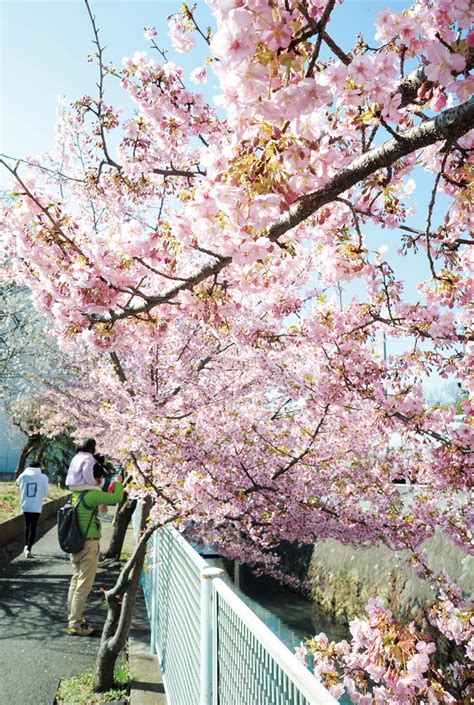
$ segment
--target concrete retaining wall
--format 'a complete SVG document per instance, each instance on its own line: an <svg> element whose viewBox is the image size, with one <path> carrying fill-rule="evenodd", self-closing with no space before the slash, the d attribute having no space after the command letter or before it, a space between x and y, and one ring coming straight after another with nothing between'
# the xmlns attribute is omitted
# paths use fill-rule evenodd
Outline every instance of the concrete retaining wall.
<svg viewBox="0 0 474 705"><path fill-rule="evenodd" d="M23 534L25 527L23 514L20 514L0 524L0 547L4 547L16 539ZM70 494L68 494L61 497L45 502L40 516L39 523L40 524L54 516L55 516L59 508L65 504Z"/></svg>
<svg viewBox="0 0 474 705"><path fill-rule="evenodd" d="M311 559L308 574L312 587L312 599L334 617L344 621L363 614L365 605L370 597L377 595L385 599L388 606L396 616L406 618L416 614L435 595L426 582L419 578L410 563L408 552L391 550L383 545L367 548L356 548L341 544L334 540L327 539L315 545ZM429 567L436 571L444 569L456 584L460 586L467 596L474 595L474 557L467 555L443 534L438 533L422 544Z"/></svg>

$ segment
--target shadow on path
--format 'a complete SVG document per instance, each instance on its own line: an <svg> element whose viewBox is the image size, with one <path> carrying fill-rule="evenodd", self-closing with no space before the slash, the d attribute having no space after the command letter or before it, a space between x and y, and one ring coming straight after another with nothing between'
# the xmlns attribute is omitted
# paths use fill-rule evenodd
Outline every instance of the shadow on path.
<svg viewBox="0 0 474 705"><path fill-rule="evenodd" d="M27 559L22 555L23 538L0 551L0 704L5 705L52 705L59 680L78 673L83 669L94 664L106 612L100 587L107 589L113 585L118 573L117 567L109 565L100 566L93 590L87 603L86 614L88 620L96 630L93 636L87 638L68 635L65 630L67 626L67 595L71 573L69 557L61 551L57 542L55 521L43 524L38 534L39 538L33 548L33 558ZM106 546L106 539L102 539L102 547Z"/></svg>

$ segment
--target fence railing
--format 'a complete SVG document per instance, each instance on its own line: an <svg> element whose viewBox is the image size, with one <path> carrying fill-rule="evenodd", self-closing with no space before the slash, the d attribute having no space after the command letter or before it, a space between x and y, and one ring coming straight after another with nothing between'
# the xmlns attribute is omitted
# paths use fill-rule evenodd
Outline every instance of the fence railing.
<svg viewBox="0 0 474 705"><path fill-rule="evenodd" d="M337 701L326 690L220 577L222 570L209 565L175 529L166 528L155 532L149 542L142 583L151 626L151 649L159 656L168 705L336 705Z"/></svg>

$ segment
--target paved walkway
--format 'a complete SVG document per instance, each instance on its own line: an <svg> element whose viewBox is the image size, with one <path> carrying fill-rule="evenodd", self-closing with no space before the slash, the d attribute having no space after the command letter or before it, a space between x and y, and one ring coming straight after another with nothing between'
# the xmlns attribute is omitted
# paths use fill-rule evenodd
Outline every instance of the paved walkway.
<svg viewBox="0 0 474 705"><path fill-rule="evenodd" d="M114 584L118 569L104 565L100 566L85 614L96 630L92 637L69 636L65 631L67 625L66 610L67 593L71 574L69 559L60 549L57 540L55 525L50 522L39 528L40 538L33 548L33 558L27 559L22 555L23 541L17 541L0 552L0 705L52 705L59 680L77 674L83 669L94 664L100 637L106 614L100 587L109 588ZM112 524L103 524L102 549L107 547ZM142 620L141 632L146 634L146 625Z"/></svg>

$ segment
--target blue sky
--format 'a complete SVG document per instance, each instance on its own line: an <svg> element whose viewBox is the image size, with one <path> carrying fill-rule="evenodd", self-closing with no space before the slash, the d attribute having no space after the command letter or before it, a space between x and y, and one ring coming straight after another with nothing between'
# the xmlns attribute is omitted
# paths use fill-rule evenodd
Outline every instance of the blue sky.
<svg viewBox="0 0 474 705"><path fill-rule="evenodd" d="M1 113L0 146L2 152L14 156L31 155L46 152L53 145L56 104L58 95L65 95L68 102L87 94L95 95L95 83L97 79L97 65L86 60L94 50L91 25L83 0L1 0ZM106 47L106 59L120 66L122 57L147 48L149 44L143 37L143 28L152 24L162 28L163 45L168 46L167 28L164 21L167 16L179 9L179 3L172 1L140 1L92 0L91 4L100 32L101 44ZM123 100L123 91L116 90L115 81L109 81L106 88L106 99L112 102L116 99ZM190 56L183 55L184 62L191 68Z"/></svg>
<svg viewBox="0 0 474 705"><path fill-rule="evenodd" d="M92 28L83 0L0 0L1 55L0 92L0 152L14 157L37 156L53 147L56 104L59 95L65 95L67 102L71 102L86 94L96 95L97 66L86 59L94 50ZM122 57L132 55L137 50L149 50L150 43L143 37L144 27L154 25L158 32L157 42L163 48L170 49L165 17L179 10L180 2L176 0L90 0L100 32L100 39L105 51L105 59L120 67ZM358 32L362 31L367 41L373 46L374 20L380 10L388 6L399 12L410 4L404 0L346 0L345 4L336 8L329 32L346 51L355 45ZM201 64L207 52L203 41L196 36L197 48L189 54L178 54L170 50L169 59L183 66L187 75L192 68ZM400 236L394 232L367 228L370 246L378 247L382 243L388 244L390 256L396 259ZM415 281L419 278L421 261L410 260L404 262L406 283L412 298L416 296ZM105 101L126 106L124 92L120 90L116 79L109 79L106 84ZM417 173L416 201L426 201L430 194L432 178ZM213 21L203 0L198 0L197 16L203 28ZM210 81L204 90L208 99L217 91L217 82L210 71ZM5 170L0 169L0 187L8 188ZM420 206L420 219L411 223L416 227L424 227L423 210ZM347 304L350 294L346 292L343 298Z"/></svg>
<svg viewBox="0 0 474 705"><path fill-rule="evenodd" d="M57 97L62 93L70 102L87 93L93 94L97 73L96 64L88 63L87 56L94 51L91 26L83 0L0 0L1 52L1 71L0 152L15 156L42 154L53 145L55 113ZM137 50L146 50L150 44L143 38L143 27L151 25L157 26L159 46L169 47L165 17L179 10L180 2L173 0L90 0L96 18L102 44L106 47L106 58L119 66L123 56L132 55ZM368 40L373 38L373 19L382 8L389 5L399 12L408 2L388 2L380 0L349 0L334 13L338 20L331 27L332 34L347 48L354 46L358 30L366 31ZM204 43L199 43L194 53L181 55L170 50L169 58L189 70L202 62ZM198 15L204 26L213 20L203 0L198 0ZM110 81L106 90L106 99L113 101L114 97L124 97L114 89L114 82ZM212 80L206 91L212 91Z"/></svg>

